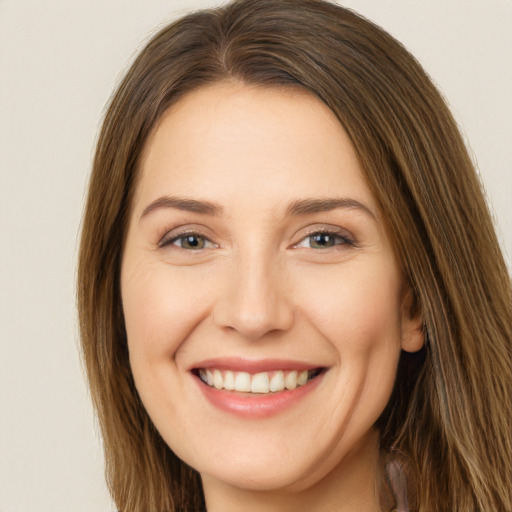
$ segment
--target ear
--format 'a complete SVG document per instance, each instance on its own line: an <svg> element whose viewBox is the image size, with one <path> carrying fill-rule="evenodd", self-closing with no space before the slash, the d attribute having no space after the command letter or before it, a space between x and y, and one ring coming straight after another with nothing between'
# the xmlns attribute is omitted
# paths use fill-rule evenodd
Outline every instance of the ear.
<svg viewBox="0 0 512 512"><path fill-rule="evenodd" d="M424 343L423 321L412 290L409 288L404 295L401 313L401 349L407 352L417 352L423 347Z"/></svg>

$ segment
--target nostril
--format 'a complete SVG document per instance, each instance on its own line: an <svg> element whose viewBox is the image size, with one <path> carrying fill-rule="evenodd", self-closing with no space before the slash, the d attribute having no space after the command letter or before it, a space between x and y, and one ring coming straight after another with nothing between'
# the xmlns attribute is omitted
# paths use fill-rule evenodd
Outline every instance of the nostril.
<svg viewBox="0 0 512 512"><path fill-rule="evenodd" d="M260 256L257 262L245 265L243 269L233 269L232 278L225 289L219 291L218 299L213 310L213 317L215 324L229 331L236 331L243 337L250 340L256 340L273 331L286 331L292 327L294 320L294 312L290 300L292 294L288 293L276 272L269 268L267 264L263 264Z"/></svg>

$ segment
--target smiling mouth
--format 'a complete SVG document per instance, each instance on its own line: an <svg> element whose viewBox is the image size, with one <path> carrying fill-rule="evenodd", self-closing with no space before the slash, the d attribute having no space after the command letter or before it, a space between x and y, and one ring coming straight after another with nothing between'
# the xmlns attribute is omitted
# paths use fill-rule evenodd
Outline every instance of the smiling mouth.
<svg viewBox="0 0 512 512"><path fill-rule="evenodd" d="M326 369L320 368L299 371L295 370L290 371L280 370L265 372L260 372L253 374L241 371L240 372L213 368L200 368L193 372L203 383L212 388L220 390L234 391L244 393L263 394L267 394L293 390L306 384L321 374Z"/></svg>

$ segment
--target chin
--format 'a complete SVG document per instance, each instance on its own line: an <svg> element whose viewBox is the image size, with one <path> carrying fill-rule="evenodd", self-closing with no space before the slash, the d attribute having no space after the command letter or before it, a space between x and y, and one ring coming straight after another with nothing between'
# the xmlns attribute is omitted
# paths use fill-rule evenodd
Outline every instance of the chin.
<svg viewBox="0 0 512 512"><path fill-rule="evenodd" d="M306 463L297 463L293 460L287 467L282 464L275 464L263 461L237 460L233 459L229 467L207 466L204 471L199 471L203 479L215 480L231 487L258 492L267 492L287 490L291 492L301 491L314 483L314 473L310 465Z"/></svg>

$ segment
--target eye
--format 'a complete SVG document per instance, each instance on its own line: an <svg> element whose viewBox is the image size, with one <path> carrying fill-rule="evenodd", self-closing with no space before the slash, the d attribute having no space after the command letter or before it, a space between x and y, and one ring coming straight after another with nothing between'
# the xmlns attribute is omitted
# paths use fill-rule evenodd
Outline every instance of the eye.
<svg viewBox="0 0 512 512"><path fill-rule="evenodd" d="M302 239L295 247L302 247L316 249L326 249L343 245L354 245L353 241L347 237L333 232L317 232L309 235Z"/></svg>
<svg viewBox="0 0 512 512"><path fill-rule="evenodd" d="M165 237L159 244L160 247L175 246L185 250L198 251L206 248L215 247L215 244L208 239L204 236L196 233L185 233L169 238Z"/></svg>

